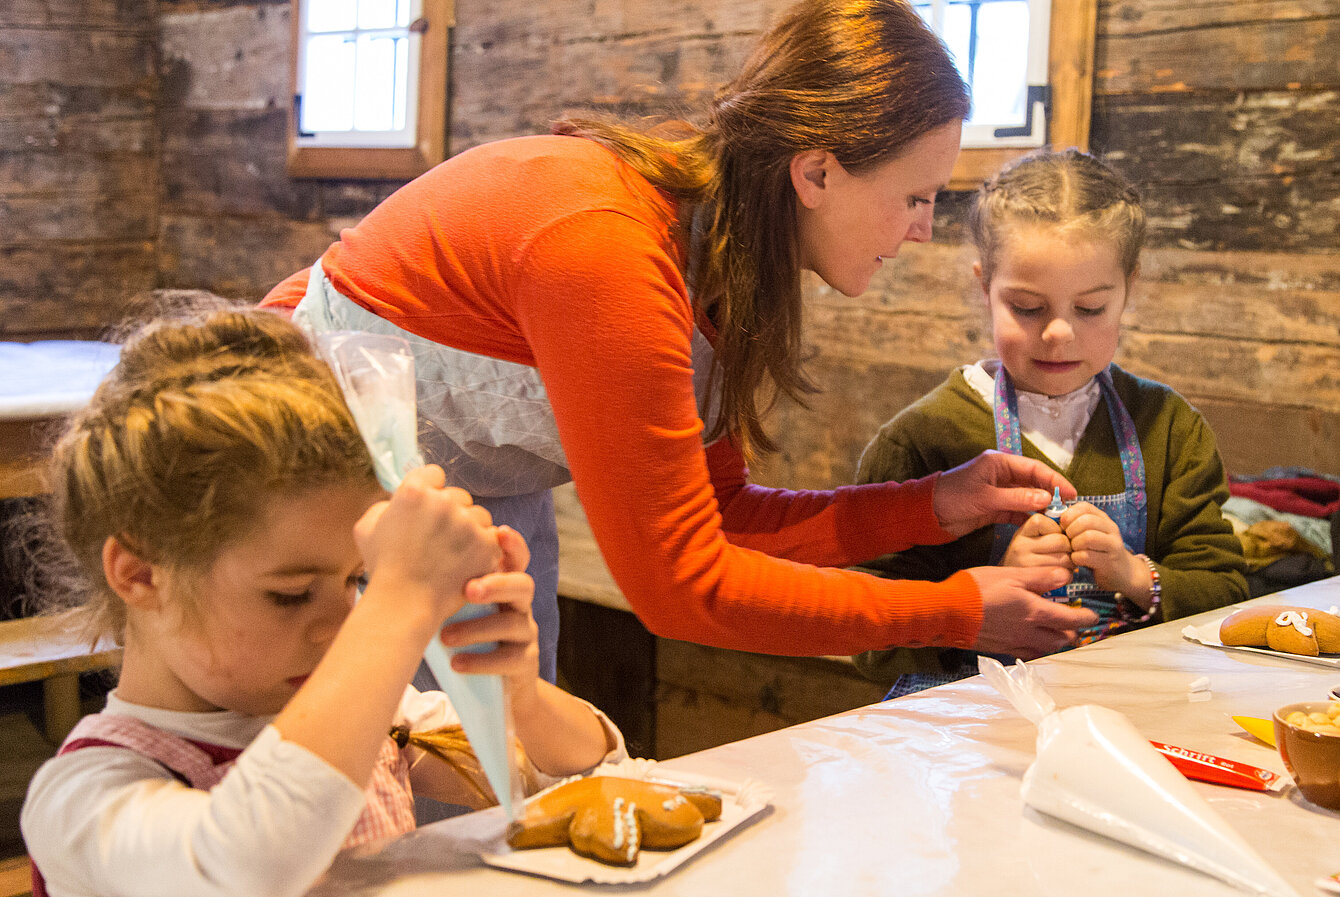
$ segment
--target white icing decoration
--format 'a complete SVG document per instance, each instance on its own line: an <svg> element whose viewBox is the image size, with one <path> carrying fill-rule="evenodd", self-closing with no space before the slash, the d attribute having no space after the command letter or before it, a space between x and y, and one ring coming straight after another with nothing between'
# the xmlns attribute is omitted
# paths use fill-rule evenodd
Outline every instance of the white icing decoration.
<svg viewBox="0 0 1340 897"><path fill-rule="evenodd" d="M1292 611L1284 611L1275 618L1275 624L1282 627L1292 625L1299 634L1306 637L1313 635L1313 629L1307 626L1308 618L1306 612Z"/></svg>
<svg viewBox="0 0 1340 897"><path fill-rule="evenodd" d="M677 808L687 803L687 799L681 794L677 794L662 803L662 808L667 812L671 812Z"/></svg>
<svg viewBox="0 0 1340 897"><path fill-rule="evenodd" d="M625 822L628 833L628 844L626 852L626 856L629 862L634 861L640 842L640 834L636 814L636 804L630 802L627 809Z"/></svg>
<svg viewBox="0 0 1340 897"><path fill-rule="evenodd" d="M622 807L625 800L621 797L617 797L613 803L613 822L614 828L612 846L616 849L623 847L625 834L624 827L624 819L622 813Z"/></svg>

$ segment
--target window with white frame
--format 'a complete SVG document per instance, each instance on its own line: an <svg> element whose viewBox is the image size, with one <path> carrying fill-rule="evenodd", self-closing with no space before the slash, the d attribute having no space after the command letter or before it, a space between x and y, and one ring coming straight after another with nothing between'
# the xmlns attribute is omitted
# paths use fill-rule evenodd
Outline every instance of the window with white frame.
<svg viewBox="0 0 1340 897"><path fill-rule="evenodd" d="M419 43L409 28L418 15L418 0L304 0L299 31L298 54L298 90L295 97L298 145L325 146L410 146L414 143L416 87L408 76L418 68Z"/></svg>
<svg viewBox="0 0 1340 897"><path fill-rule="evenodd" d="M912 3L919 14L944 40L972 94L972 114L964 126L962 147L1038 147L1048 141L1050 0L925 0Z"/></svg>
<svg viewBox="0 0 1340 897"><path fill-rule="evenodd" d="M413 177L445 157L447 31L451 23L451 0L294 0L294 88L289 171L296 176Z"/></svg>

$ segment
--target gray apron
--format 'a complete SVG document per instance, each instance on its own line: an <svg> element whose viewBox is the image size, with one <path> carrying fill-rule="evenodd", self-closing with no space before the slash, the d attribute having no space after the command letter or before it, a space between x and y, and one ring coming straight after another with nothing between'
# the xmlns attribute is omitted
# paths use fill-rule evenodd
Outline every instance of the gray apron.
<svg viewBox="0 0 1340 897"><path fill-rule="evenodd" d="M294 311L293 321L315 333L348 330L398 336L406 341L414 354L420 449L426 461L440 465L446 472L448 484L464 489L492 514L495 523L509 525L524 537L532 554L527 571L535 581L533 612L539 629L540 672L547 681L555 681L559 622L557 600L559 546L551 489L571 479L549 400L538 369L448 347L405 330L363 308L335 289L318 262L312 266L305 296ZM692 345L693 375L700 417L709 421L717 405L706 396L713 352L705 336L695 329ZM423 669L415 684L436 688Z"/></svg>

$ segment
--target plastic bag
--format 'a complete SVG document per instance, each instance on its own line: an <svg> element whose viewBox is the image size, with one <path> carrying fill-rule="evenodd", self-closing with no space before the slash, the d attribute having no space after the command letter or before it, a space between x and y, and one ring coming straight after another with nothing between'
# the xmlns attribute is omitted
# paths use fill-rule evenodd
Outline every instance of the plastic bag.
<svg viewBox="0 0 1340 897"><path fill-rule="evenodd" d="M1020 713L1038 726L1037 757L1022 778L1021 795L1026 804L1043 813L1201 871L1251 893L1281 897L1299 896L1200 796L1182 774L1158 752L1124 715L1108 708L1085 704L1059 710L1031 669L1020 661L1009 671L993 658L980 656L979 671Z"/></svg>
<svg viewBox="0 0 1340 897"><path fill-rule="evenodd" d="M369 449L379 481L390 492L398 486L407 471L424 464L418 448L416 386L413 355L407 342L399 337L352 331L332 331L319 334L316 342L334 372L361 433ZM451 669L450 657L458 650L478 652L492 650L494 644L482 644L460 649L447 649L438 638L432 638L425 651L425 661L459 715L465 734L509 820L517 818L524 795L522 774L510 749L514 729L505 681L498 675L463 675ZM466 604L446 622L457 622L496 612L486 605Z"/></svg>

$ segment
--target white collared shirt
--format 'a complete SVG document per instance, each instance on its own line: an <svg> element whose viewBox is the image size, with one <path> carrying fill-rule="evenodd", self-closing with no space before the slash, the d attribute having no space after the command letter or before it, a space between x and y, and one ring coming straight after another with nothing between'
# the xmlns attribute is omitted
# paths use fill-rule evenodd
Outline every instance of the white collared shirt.
<svg viewBox="0 0 1340 897"><path fill-rule="evenodd" d="M1089 423L1101 396L1101 388L1096 378L1092 378L1084 386L1064 395L1052 397L1016 389L1021 435L1030 441L1063 472L1072 462L1077 444ZM984 400L989 407L994 407L995 389L994 379L1000 363L995 360L983 360L962 369L966 381Z"/></svg>

